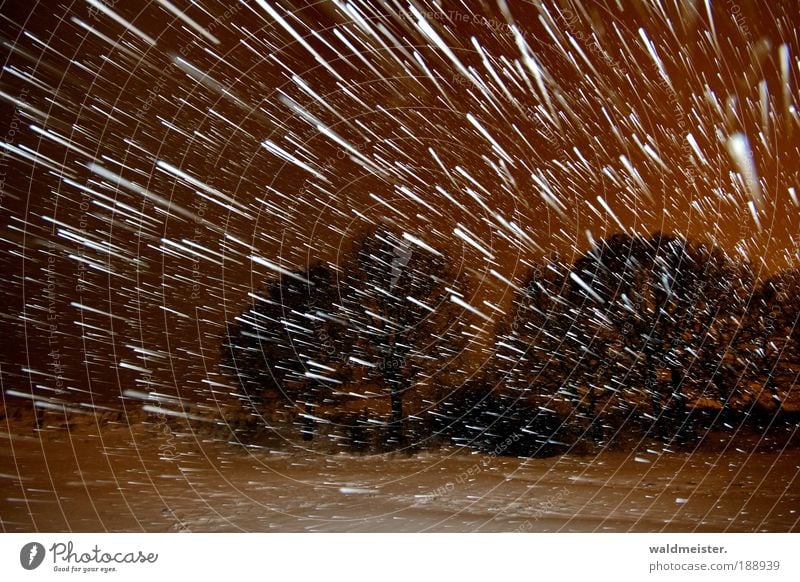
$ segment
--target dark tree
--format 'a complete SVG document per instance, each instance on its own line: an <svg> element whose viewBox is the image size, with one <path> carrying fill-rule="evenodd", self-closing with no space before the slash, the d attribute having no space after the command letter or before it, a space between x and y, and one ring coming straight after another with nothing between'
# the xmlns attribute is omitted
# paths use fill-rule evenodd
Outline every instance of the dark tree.
<svg viewBox="0 0 800 582"><path fill-rule="evenodd" d="M659 232L649 237L620 234L601 241L569 267L553 261L535 269L518 294L498 344L498 357L513 364L509 371L508 386L537 396L535 409L550 408L558 410L565 402L572 408L563 421L598 439L632 421L659 431L671 428L673 434L690 427L691 412L712 398L725 404L731 396L731 372L736 361L737 332L752 290L752 273L746 264L732 260L716 248Z"/></svg>
<svg viewBox="0 0 800 582"><path fill-rule="evenodd" d="M778 413L782 412L787 389L794 385L800 372L800 287L800 269L790 269L778 273L762 283L752 298L747 314L740 329L738 343L740 359L744 364L744 390L751 393L745 395L756 405L762 402L761 393L766 393L772 402L773 409Z"/></svg>
<svg viewBox="0 0 800 582"><path fill-rule="evenodd" d="M399 445L405 441L403 401L409 392L420 393L432 392L439 376L456 362L468 339L464 332L468 323L464 308L457 303L468 300L464 275L454 270L445 255L425 246L416 239L406 238L383 225L360 236L355 243L352 258L343 270L342 299L343 315L355 337L352 362L365 368L364 380L378 382L389 395L390 407L389 444Z"/></svg>
<svg viewBox="0 0 800 582"><path fill-rule="evenodd" d="M650 404L645 417L680 430L687 418L688 406L714 390L727 399L726 387L722 385L720 370L724 367L728 344L732 342L738 319L742 317L753 279L747 266L731 260L718 249L678 237L657 233L649 237L618 235L603 242L573 265L570 299L575 305L580 301L580 320L594 322L585 338L592 346L597 336L606 342L600 330L610 330L619 345L615 373L624 375L614 381L634 405Z"/></svg>
<svg viewBox="0 0 800 582"><path fill-rule="evenodd" d="M286 406L302 419L301 430L305 439L312 438L315 416L315 409L319 403L331 400L338 387L347 380L349 372L345 356L352 341L349 331L337 312L338 293L331 270L322 265L315 265L306 270L284 275L267 283L264 293L254 294L251 308L236 318L223 344L222 369L236 380L249 401L272 408Z"/></svg>
<svg viewBox="0 0 800 582"><path fill-rule="evenodd" d="M419 239L401 235L382 226L361 234L335 272L322 264L270 281L264 293L253 295L253 304L230 328L223 347L222 369L237 380L248 400L261 403L268 411L287 405L300 420L304 438L311 438L316 422L322 421L350 433L351 444L364 446L370 438L370 427L377 427L381 397L371 389L377 384L388 402L388 438L382 435L383 444L396 447L405 443L410 433L423 439L433 432L433 416L429 414L465 375L463 350L470 338L467 287L463 274L453 270L449 259ZM414 414L408 415L403 405L412 402Z"/></svg>

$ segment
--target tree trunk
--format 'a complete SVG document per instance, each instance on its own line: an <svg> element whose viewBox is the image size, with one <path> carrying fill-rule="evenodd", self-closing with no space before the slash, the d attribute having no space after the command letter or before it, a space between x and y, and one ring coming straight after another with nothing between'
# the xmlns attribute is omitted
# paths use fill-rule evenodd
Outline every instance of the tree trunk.
<svg viewBox="0 0 800 582"><path fill-rule="evenodd" d="M777 361L773 365L767 353L767 340L766 338L762 341L761 348L762 364L763 370L767 375L765 386L769 391L772 399L776 406L776 412L778 413L782 412L782 403L778 391L778 387L774 377L775 371L778 365Z"/></svg>
<svg viewBox="0 0 800 582"><path fill-rule="evenodd" d="M670 366L670 386L671 390L670 399L673 403L668 412L671 435L678 437L681 442L685 442L686 437L691 433L691 427L689 423L689 418L687 414L687 398L683 391L683 374L679 368Z"/></svg>
<svg viewBox="0 0 800 582"><path fill-rule="evenodd" d="M767 368L767 375L766 386L770 393L771 397L773 401L776 405L776 412L778 413L782 412L782 402L779 395L777 383L775 382L774 375L774 369Z"/></svg>
<svg viewBox="0 0 800 582"><path fill-rule="evenodd" d="M730 393L725 384L725 380L723 372L717 369L712 376L712 381L717 390L718 400L720 403L721 408L719 417L722 422L726 422L729 413L730 399Z"/></svg>
<svg viewBox="0 0 800 582"><path fill-rule="evenodd" d="M598 390L594 384L595 383L590 383L588 392L589 402L589 415L591 430L591 435L594 441L601 441L603 438L603 430L602 423L597 415L597 405L599 397ZM597 381L602 383L602 378L598 378Z"/></svg>
<svg viewBox="0 0 800 582"><path fill-rule="evenodd" d="M314 435L315 423L312 417L314 416L314 406L306 402L304 409L306 415L303 419L301 427L301 433L303 441L309 441L313 440Z"/></svg>
<svg viewBox="0 0 800 582"><path fill-rule="evenodd" d="M403 392L400 386L396 384L392 387L391 396L391 420L389 436L392 441L398 444L402 444L404 436L403 433L403 411L402 402Z"/></svg>
<svg viewBox="0 0 800 582"><path fill-rule="evenodd" d="M645 379L646 388L649 392L650 399L653 415L652 430L657 437L661 437L663 430L663 411L662 396L660 390L660 380L658 376L658 370L655 368L653 355L646 353L646 381Z"/></svg>
<svg viewBox="0 0 800 582"><path fill-rule="evenodd" d="M648 354L646 357L646 368L645 385L648 391L654 416L657 422L662 413L662 407L660 389L659 384L658 371L655 369L652 356Z"/></svg>
<svg viewBox="0 0 800 582"><path fill-rule="evenodd" d="M683 392L682 382L683 378L680 370L675 367L671 367L670 370L671 392L671 397L676 402L673 408L677 415L676 418L684 416L686 409L686 398Z"/></svg>

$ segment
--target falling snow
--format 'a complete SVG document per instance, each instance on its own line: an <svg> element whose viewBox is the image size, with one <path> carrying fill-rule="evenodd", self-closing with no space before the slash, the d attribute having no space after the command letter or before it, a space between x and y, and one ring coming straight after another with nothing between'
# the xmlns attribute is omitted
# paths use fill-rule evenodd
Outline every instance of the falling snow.
<svg viewBox="0 0 800 582"><path fill-rule="evenodd" d="M334 0L304 5L268 0L114 2L88 0L69 5L4 6L2 20L0 182L5 340L0 367L0 510L1 530L143 531L795 531L800 523L796 433L800 419L799 243L800 17L793 2L727 3L519 1L466 2Z"/></svg>

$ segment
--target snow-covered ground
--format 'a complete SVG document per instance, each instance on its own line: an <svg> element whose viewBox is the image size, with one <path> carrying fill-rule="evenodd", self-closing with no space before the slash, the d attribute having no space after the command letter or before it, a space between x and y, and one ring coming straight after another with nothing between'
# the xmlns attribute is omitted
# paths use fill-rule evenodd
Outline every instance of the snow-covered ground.
<svg viewBox="0 0 800 582"><path fill-rule="evenodd" d="M329 455L309 450L290 453L238 446L217 438L175 432L165 424L134 425L88 424L68 428L55 426L39 431L3 423L0 433L0 522L4 531L312 531L472 532L729 531L800 531L800 450L791 449L752 453L753 444L733 446L720 441L697 451L664 452L651 443L632 453L616 451L528 460L488 456L447 449L408 456L393 454L375 456Z"/></svg>

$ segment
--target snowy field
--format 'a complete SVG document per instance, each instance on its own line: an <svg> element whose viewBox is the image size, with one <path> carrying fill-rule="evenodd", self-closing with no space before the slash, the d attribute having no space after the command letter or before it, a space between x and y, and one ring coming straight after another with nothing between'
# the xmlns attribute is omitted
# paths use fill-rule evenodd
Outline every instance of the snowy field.
<svg viewBox="0 0 800 582"><path fill-rule="evenodd" d="M800 488L796 486L800 463L800 450L753 452L753 442L737 448L720 441L701 450L668 452L642 444L637 453L611 451L528 460L482 455L447 449L407 456L395 454L368 456L333 455L302 451L290 454L259 448L248 448L177 432L165 458L163 429L120 426L77 426L67 429L21 430L8 434L5 422L0 442L0 515L3 531L58 531L235 532L239 531L410 532L784 532L800 530Z"/></svg>

